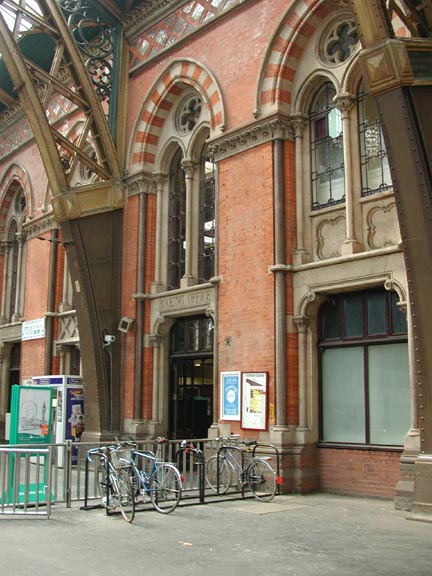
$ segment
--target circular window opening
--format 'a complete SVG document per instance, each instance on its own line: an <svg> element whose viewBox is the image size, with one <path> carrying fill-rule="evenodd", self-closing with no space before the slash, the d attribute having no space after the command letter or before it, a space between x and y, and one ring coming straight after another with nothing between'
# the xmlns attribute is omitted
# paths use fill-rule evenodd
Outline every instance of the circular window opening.
<svg viewBox="0 0 432 576"><path fill-rule="evenodd" d="M346 20L333 25L324 37L322 44L322 56L326 63L336 65L347 61L353 54L359 42L359 34L355 22L351 20Z"/></svg>
<svg viewBox="0 0 432 576"><path fill-rule="evenodd" d="M176 117L176 126L178 131L182 134L188 134L195 128L201 116L202 108L202 100L200 96L196 95L189 95L179 106Z"/></svg>

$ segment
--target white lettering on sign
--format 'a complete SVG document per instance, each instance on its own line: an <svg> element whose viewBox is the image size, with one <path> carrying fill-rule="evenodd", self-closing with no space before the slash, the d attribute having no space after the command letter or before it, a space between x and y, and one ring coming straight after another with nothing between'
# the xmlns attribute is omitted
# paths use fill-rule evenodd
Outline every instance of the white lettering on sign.
<svg viewBox="0 0 432 576"><path fill-rule="evenodd" d="M208 305L212 300L212 290L207 290L205 291L200 291L182 294L180 294L164 297L159 300L159 307L161 311L174 310L182 308L203 305Z"/></svg>

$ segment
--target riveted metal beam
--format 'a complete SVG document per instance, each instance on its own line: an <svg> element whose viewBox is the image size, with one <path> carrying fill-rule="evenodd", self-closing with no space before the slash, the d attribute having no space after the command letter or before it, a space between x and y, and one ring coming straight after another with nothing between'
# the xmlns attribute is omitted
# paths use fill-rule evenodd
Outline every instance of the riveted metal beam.
<svg viewBox="0 0 432 576"><path fill-rule="evenodd" d="M57 147L54 140L50 125L32 79L28 68L25 63L20 50L8 26L0 12L0 51L14 86L14 90L18 93L21 102L32 128L47 173L48 179L54 194L60 194L68 189L68 183L62 167Z"/></svg>
<svg viewBox="0 0 432 576"><path fill-rule="evenodd" d="M432 74L429 63L432 59L431 26L432 2L428 0L392 3L375 0L350 0L363 48L359 56L368 89L376 98L383 126L404 250L413 337L409 343L413 350L416 398L417 428L409 431L407 436L419 438L418 455L415 461L415 480L413 488L412 518L432 522L432 323L432 301L429 294L432 277L432 134L430 127L430 106L432 99ZM409 39L396 38L392 26L392 16L397 4L397 18L402 19L414 38Z"/></svg>
<svg viewBox="0 0 432 576"><path fill-rule="evenodd" d="M56 0L36 0L31 10L25 2L19 3L3 0L2 7L15 17L14 25L1 18L0 50L11 79L31 126L46 169L53 197L54 216L60 222L70 218L75 218L119 208L124 205L123 173L107 121L106 112L103 108L70 29ZM67 100L84 122L82 133L72 142L68 135L60 132L50 123L47 113L48 105L57 94ZM23 54L20 47L23 40L35 38L38 34L45 38L47 46L52 46L52 57L49 68L38 63L31 53ZM81 188L75 175L81 164L93 174L93 183ZM10 94L0 93L0 98L10 106L15 103ZM94 194L89 194L89 186L94 188Z"/></svg>

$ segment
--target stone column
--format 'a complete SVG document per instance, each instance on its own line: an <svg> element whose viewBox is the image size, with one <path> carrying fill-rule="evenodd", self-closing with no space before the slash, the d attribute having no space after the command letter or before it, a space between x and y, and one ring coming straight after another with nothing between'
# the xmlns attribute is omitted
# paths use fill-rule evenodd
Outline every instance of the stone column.
<svg viewBox="0 0 432 576"><path fill-rule="evenodd" d="M167 180L167 176L161 173L153 175L153 179L156 187L157 202L156 225L155 259L155 271L154 280L152 283L152 292L157 293L161 291L163 287L163 284L161 274L161 260L162 256L161 252L162 242L162 232L164 228L163 223L163 193Z"/></svg>
<svg viewBox="0 0 432 576"><path fill-rule="evenodd" d="M196 168L196 163L191 160L182 160L182 167L185 173L186 185L186 231L185 268L184 277L181 280L181 287L184 288L195 284L195 279L192 272L192 243L193 221L193 194L194 176Z"/></svg>
<svg viewBox="0 0 432 576"><path fill-rule="evenodd" d="M298 369L299 391L299 420L298 429L303 430L308 430L310 425L309 418L309 393L308 386L309 376L307 367L308 357L308 348L307 343L310 321L309 317L305 316L298 316L293 319L297 328L298 334Z"/></svg>
<svg viewBox="0 0 432 576"><path fill-rule="evenodd" d="M8 292L9 294L10 284L8 270L9 264L8 262L11 243L8 241L2 242L2 246L4 257L3 277L2 290L1 316L0 324L6 324L9 320L7 316L8 312L7 308Z"/></svg>
<svg viewBox="0 0 432 576"><path fill-rule="evenodd" d="M23 248L26 238L26 233L18 233L16 234L18 245L17 272L16 284L15 303L15 310L11 320L16 323L22 319L22 314L20 309L21 301L20 295L21 293L22 271Z"/></svg>
<svg viewBox="0 0 432 576"><path fill-rule="evenodd" d="M345 184L345 199L346 221L346 238L342 250L342 254L351 254L359 251L359 244L355 238L354 217L354 203L353 190L352 169L351 146L351 141L350 112L356 98L350 94L345 93L338 96L336 102L336 106L341 113L342 120L343 145Z"/></svg>
<svg viewBox="0 0 432 576"><path fill-rule="evenodd" d="M300 113L291 115L291 125L294 127L296 172L296 215L297 237L297 244L294 256L294 264L301 264L308 260L308 254L304 245L304 196L305 192L304 187L304 165L303 134L308 122L307 116Z"/></svg>

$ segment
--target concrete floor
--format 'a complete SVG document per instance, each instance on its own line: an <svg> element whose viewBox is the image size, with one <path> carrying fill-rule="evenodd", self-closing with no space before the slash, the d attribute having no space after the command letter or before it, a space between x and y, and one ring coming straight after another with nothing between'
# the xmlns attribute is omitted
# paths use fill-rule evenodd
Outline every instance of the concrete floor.
<svg viewBox="0 0 432 576"><path fill-rule="evenodd" d="M55 504L50 519L34 518L0 518L1 573L11 576L39 575L44 576L117 576L127 574L160 575L241 576L254 574L301 576L432 576L432 524L408 520L406 512L396 511L393 502L317 494L305 496L278 496L270 503L262 503L251 499L213 502L203 505L180 505L171 515L163 515L151 510L137 513L133 524L128 524L119 516L106 516L103 509L81 510L76 503L71 510Z"/></svg>

